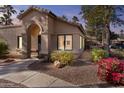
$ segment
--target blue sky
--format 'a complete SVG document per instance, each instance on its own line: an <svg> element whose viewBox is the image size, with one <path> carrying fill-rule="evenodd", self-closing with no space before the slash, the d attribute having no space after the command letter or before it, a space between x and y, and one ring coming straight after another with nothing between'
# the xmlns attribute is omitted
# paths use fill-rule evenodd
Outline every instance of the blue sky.
<svg viewBox="0 0 124 93"><path fill-rule="evenodd" d="M77 16L84 27L84 22L79 15L80 9L80 5L36 5L39 7L44 8L50 10L55 14L58 16L66 15L67 16L70 21L73 16ZM12 6L17 10L18 14L20 10L25 10L30 6L28 5L16 5ZM116 27L118 28L111 27L111 30L117 33L119 33L121 29L124 29L124 25L123 27Z"/></svg>
<svg viewBox="0 0 124 93"><path fill-rule="evenodd" d="M80 15L78 15L80 11L80 6L78 5L36 5L39 7L44 8L50 10L54 13L59 16L66 15L69 19L73 18L71 17L75 15L78 16ZM19 10L25 10L30 6L28 5L17 5L13 7L16 9Z"/></svg>

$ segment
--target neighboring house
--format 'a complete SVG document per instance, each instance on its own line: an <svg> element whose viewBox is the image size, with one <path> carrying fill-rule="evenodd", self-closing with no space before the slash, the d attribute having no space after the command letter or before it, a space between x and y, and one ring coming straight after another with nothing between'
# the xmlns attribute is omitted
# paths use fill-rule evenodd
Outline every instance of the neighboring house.
<svg viewBox="0 0 124 93"><path fill-rule="evenodd" d="M7 40L10 47L10 50L15 51L15 52L18 51L22 53L25 53L27 57L31 57L34 53L42 56L43 55L47 55L51 52L55 50L60 50L71 51L77 56L79 56L83 51L85 47L85 33L83 28L82 25L64 20L62 18L58 17L50 11L46 10L47 9L42 9L35 7L31 6L31 7L27 9L24 13L19 15L18 18L23 21L22 22L23 26L11 27L11 25L9 29L9 26L8 29L3 27L0 27L0 34ZM4 29L8 31L3 31ZM10 29L14 29L15 29L14 31ZM2 34L5 33L7 34Z"/></svg>

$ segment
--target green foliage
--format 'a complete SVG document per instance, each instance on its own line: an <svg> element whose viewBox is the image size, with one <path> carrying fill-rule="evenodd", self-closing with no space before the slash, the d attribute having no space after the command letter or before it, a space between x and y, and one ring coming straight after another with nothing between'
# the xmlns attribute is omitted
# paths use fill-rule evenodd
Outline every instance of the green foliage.
<svg viewBox="0 0 124 93"><path fill-rule="evenodd" d="M51 53L51 59L54 63L54 61L59 61L61 64L66 65L70 64L72 62L73 58L73 53L72 52L62 51L55 51Z"/></svg>
<svg viewBox="0 0 124 93"><path fill-rule="evenodd" d="M0 17L0 24L5 25L12 25L13 23L12 22L12 18L11 20L12 14L18 13L15 11L17 10L14 10L13 6L9 5L4 5L5 13L4 11L2 17Z"/></svg>
<svg viewBox="0 0 124 93"><path fill-rule="evenodd" d="M0 56L1 56L7 53L8 51L8 45L3 42L0 42Z"/></svg>
<svg viewBox="0 0 124 93"><path fill-rule="evenodd" d="M61 18L65 20L65 21L69 21L68 20L67 16L63 15L62 16Z"/></svg>
<svg viewBox="0 0 124 93"><path fill-rule="evenodd" d="M123 59L124 57L124 49L113 49L115 50L111 51L111 56L116 57L120 59Z"/></svg>
<svg viewBox="0 0 124 93"><path fill-rule="evenodd" d="M118 36L122 39L124 39L124 30L120 30L120 36Z"/></svg>
<svg viewBox="0 0 124 93"><path fill-rule="evenodd" d="M80 13L84 19L86 23L86 25L90 26L95 29L96 32L96 29L103 29L101 30L105 32L105 46L108 53L109 55L109 51L110 37L110 26L112 25L117 26L115 25L121 26L119 25L124 24L123 21L123 19L119 16L123 16L123 12L124 8L123 6L119 6L105 5L96 5L92 6L83 6L81 7L81 11Z"/></svg>
<svg viewBox="0 0 124 93"><path fill-rule="evenodd" d="M1 37L0 38L0 42L6 42L6 40Z"/></svg>
<svg viewBox="0 0 124 93"><path fill-rule="evenodd" d="M110 35L111 35L110 38L111 40L115 40L120 37L119 36L119 35L114 32L111 32Z"/></svg>
<svg viewBox="0 0 124 93"><path fill-rule="evenodd" d="M75 24L76 23L80 21L79 20L78 17L74 16L73 15L72 20Z"/></svg>
<svg viewBox="0 0 124 93"><path fill-rule="evenodd" d="M106 57L106 53L105 50L96 48L92 49L91 56L92 54L92 60L95 62L97 62L103 58Z"/></svg>

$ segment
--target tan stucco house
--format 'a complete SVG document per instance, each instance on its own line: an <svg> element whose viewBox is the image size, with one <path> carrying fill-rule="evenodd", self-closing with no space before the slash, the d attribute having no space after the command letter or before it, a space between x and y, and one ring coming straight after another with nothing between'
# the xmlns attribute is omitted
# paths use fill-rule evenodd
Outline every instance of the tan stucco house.
<svg viewBox="0 0 124 93"><path fill-rule="evenodd" d="M18 14L18 19L22 20L22 25L18 26L8 26L8 28L6 27L0 27L0 35L4 38L5 38L10 48L11 53L13 51L21 53L22 53L23 56L24 54L28 57L30 57L34 54L36 54L40 56L49 54L53 51L56 50L61 51L63 50L68 51L72 51L76 56L80 56L80 55L83 51L85 47L85 33L83 28L80 24L67 21L57 16L53 13L52 12L47 10L48 9L43 9L32 6L29 8L23 13L19 15ZM4 31L5 30L7 31Z"/></svg>

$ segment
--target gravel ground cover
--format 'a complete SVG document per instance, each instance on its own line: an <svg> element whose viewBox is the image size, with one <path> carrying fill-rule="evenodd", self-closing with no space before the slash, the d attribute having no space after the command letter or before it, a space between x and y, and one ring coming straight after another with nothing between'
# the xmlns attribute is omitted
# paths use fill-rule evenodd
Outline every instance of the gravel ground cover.
<svg viewBox="0 0 124 93"><path fill-rule="evenodd" d="M25 88L27 87L21 84L15 83L7 80L1 79L0 80L0 88Z"/></svg>
<svg viewBox="0 0 124 93"><path fill-rule="evenodd" d="M109 84L106 82L104 82L98 79L97 74L97 69L98 65L91 62L89 62L77 60L78 61L75 61L72 65L63 67L64 68L55 68L53 65L53 63L43 62L35 62L29 65L28 68L28 69L33 70L40 72L45 73L47 74L61 79L76 85L79 87L84 88L114 88L112 87L116 88L114 87L119 88L117 87L122 88L124 87L122 86L117 86L110 84Z"/></svg>
<svg viewBox="0 0 124 93"><path fill-rule="evenodd" d="M59 69L54 67L53 64L54 63L49 63L45 62L47 63L41 62L35 62L29 65L28 67L30 70L34 70L48 74L59 78L72 83L76 85L78 85L82 86L95 84L104 83L98 79L97 76L97 65L90 62L85 62L81 61L77 60L79 61L74 62L72 65L63 67L64 68L59 68Z"/></svg>

